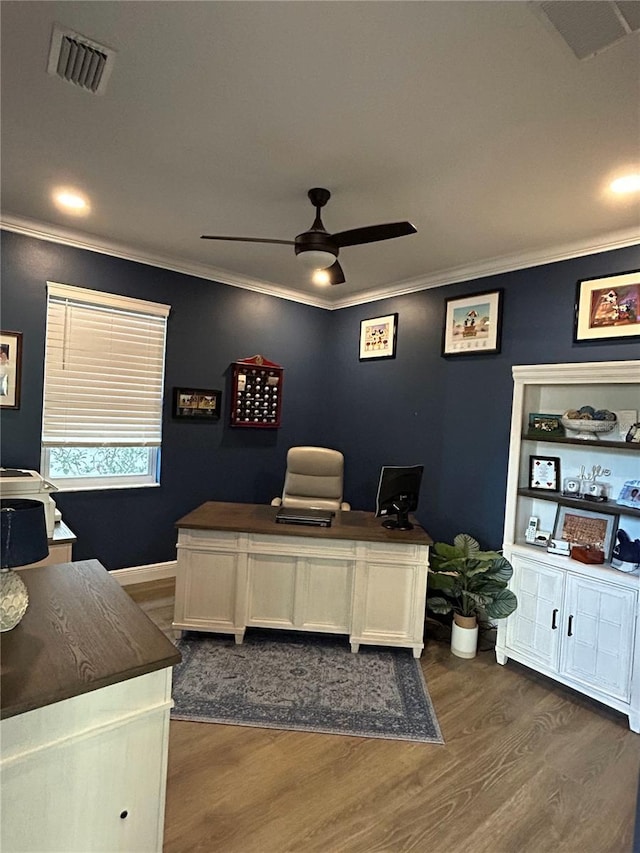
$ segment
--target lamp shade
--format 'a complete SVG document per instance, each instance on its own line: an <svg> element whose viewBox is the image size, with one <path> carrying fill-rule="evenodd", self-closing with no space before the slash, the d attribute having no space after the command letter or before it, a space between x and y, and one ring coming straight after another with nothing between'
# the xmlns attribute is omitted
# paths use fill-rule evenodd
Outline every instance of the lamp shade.
<svg viewBox="0 0 640 853"><path fill-rule="evenodd" d="M0 568L4 569L22 566L44 559L49 554L44 503L40 501L25 499L1 499L0 504Z"/></svg>

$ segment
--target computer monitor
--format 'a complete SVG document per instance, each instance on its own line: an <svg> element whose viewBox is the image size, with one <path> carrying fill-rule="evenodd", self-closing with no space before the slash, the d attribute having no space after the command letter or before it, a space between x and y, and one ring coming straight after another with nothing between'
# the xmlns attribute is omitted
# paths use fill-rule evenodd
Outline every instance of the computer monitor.
<svg viewBox="0 0 640 853"><path fill-rule="evenodd" d="M382 466L376 500L376 516L396 516L387 518L382 524L386 529L409 530L414 527L408 519L408 513L417 510L421 482L424 466L420 465L413 466Z"/></svg>

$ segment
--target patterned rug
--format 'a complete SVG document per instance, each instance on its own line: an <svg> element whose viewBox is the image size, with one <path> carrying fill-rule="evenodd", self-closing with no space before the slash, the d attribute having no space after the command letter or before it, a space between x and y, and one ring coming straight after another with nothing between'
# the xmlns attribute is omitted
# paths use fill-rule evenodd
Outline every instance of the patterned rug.
<svg viewBox="0 0 640 853"><path fill-rule="evenodd" d="M419 663L409 650L362 646L357 654L352 654L346 637L292 632L251 629L240 646L232 638L189 632L176 643L182 654L182 661L174 670L172 719L317 732L442 744L443 740Z"/></svg>

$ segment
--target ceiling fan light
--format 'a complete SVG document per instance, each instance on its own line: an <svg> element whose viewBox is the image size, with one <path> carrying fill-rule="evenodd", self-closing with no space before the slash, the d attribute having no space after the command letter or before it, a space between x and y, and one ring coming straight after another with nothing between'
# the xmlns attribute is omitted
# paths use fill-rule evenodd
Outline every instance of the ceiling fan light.
<svg viewBox="0 0 640 853"><path fill-rule="evenodd" d="M297 254L296 256L304 266L311 270L326 269L334 264L336 257L332 252L317 250L308 250Z"/></svg>

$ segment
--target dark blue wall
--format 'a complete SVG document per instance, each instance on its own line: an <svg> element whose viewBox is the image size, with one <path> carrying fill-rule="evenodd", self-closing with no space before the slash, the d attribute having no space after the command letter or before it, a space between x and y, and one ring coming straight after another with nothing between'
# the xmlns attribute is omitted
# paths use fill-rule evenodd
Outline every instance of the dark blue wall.
<svg viewBox="0 0 640 853"><path fill-rule="evenodd" d="M175 520L207 499L266 503L281 490L287 448L294 444L320 444L341 449L346 456L345 497L355 509L373 509L380 465L424 463L425 472L418 517L435 539L448 539L462 531L473 533L485 547L500 547L502 537L512 385L512 364L639 359L638 342L573 344L574 301L576 280L640 268L640 247L633 247L435 289L331 312L120 259L2 232L2 328L24 332L22 408L1 413L1 465L40 469L40 430L47 279L171 304L168 328L165 412L161 488L63 493L56 498L65 520L79 537L73 558L97 557L110 569L170 560L175 557ZM259 353L285 367L283 424L280 430L235 430L228 427L229 363ZM444 298L499 288L505 289L501 354L444 359L440 356ZM177 385L223 389L224 408L220 423L184 423L171 419L171 388ZM399 313L397 358L382 362L358 360L360 320L395 312Z"/></svg>
<svg viewBox="0 0 640 853"><path fill-rule="evenodd" d="M333 312L334 374L341 378L333 404L338 415L332 438L346 453L345 495L355 508L373 509L380 464L423 464L425 469L417 517L436 540L450 541L459 531L473 534L484 547L501 548L503 527L512 395L511 365L546 363L637 359L640 355L639 340L610 343L573 344L575 286L577 280L640 268L640 250L638 246L438 288ZM501 354L442 358L441 347L445 297L465 295L499 288L505 289ZM361 319L399 313L396 359L358 362L357 346Z"/></svg>
<svg viewBox="0 0 640 853"><path fill-rule="evenodd" d="M325 362L332 316L325 310L83 250L79 250L2 231L2 329L23 332L23 368L21 409L0 412L1 465L40 470L40 437L47 280L170 304L172 308L168 321L161 487L151 488L58 493L55 500L78 539L74 559L97 557L109 570L175 559L175 521L207 499L264 503L281 493L286 453L291 444L324 444L326 368ZM279 430L232 429L228 424L229 365L234 360L259 354L285 367L282 426ZM223 415L218 423L185 423L171 418L172 388L179 385L223 390Z"/></svg>

